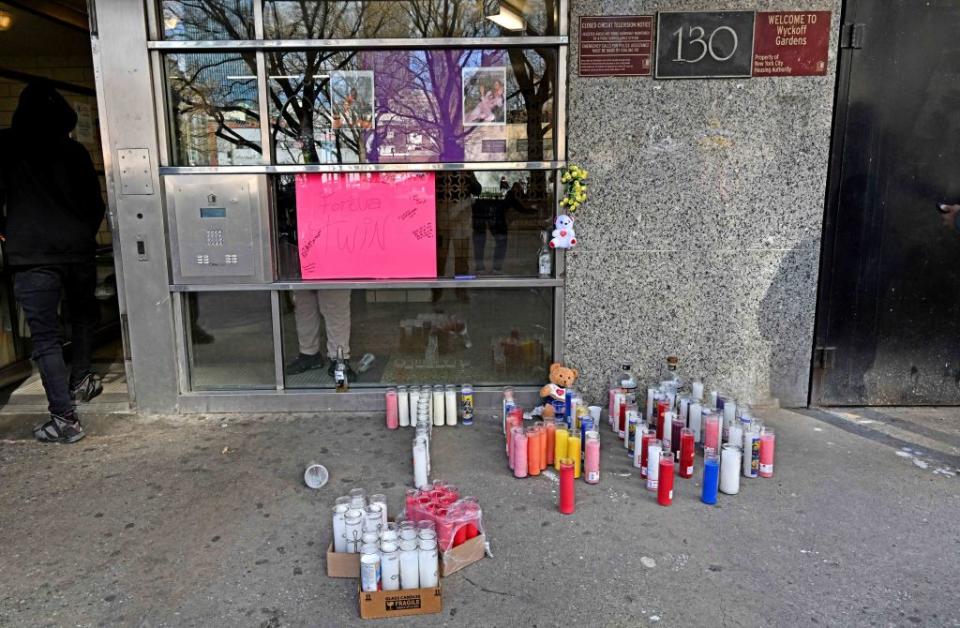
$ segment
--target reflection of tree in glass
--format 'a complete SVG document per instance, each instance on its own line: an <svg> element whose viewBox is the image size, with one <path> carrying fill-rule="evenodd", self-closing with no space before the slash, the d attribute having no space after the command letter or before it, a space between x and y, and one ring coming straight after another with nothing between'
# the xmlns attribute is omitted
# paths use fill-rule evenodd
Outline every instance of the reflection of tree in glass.
<svg viewBox="0 0 960 628"><path fill-rule="evenodd" d="M177 146L181 163L195 165L216 165L218 158L217 142L210 143L211 138L218 138L230 146L249 149L258 153L262 152L260 142L252 140L259 135L248 132L259 127L260 117L257 105L257 92L253 56L222 53L186 54L167 55L166 60L170 104L175 116L174 123L177 136Z"/></svg>
<svg viewBox="0 0 960 628"><path fill-rule="evenodd" d="M164 39L209 40L233 40L254 39L252 0L164 0L163 7Z"/></svg>

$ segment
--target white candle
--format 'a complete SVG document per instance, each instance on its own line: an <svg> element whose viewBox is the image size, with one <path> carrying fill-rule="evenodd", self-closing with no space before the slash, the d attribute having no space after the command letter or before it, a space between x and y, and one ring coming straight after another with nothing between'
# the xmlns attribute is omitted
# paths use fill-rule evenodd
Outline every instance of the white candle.
<svg viewBox="0 0 960 628"><path fill-rule="evenodd" d="M350 509L345 514L345 553L358 553L362 534L363 511L359 509Z"/></svg>
<svg viewBox="0 0 960 628"><path fill-rule="evenodd" d="M419 406L419 390L415 387L409 388L409 412L411 420L411 424L415 426L417 417L419 416L418 412Z"/></svg>
<svg viewBox="0 0 960 628"><path fill-rule="evenodd" d="M370 503L378 505L381 510L381 531L386 529L386 527L388 520L388 515L387 500L384 494L375 494L370 496Z"/></svg>
<svg viewBox="0 0 960 628"><path fill-rule="evenodd" d="M664 450L669 450L672 445L672 422L677 416L676 412L670 411L664 412L664 422L662 444ZM659 458L656 458L657 464L659 464Z"/></svg>
<svg viewBox="0 0 960 628"><path fill-rule="evenodd" d="M360 559L361 585L362 590L366 592L376 591L378 586L380 567L380 557L376 554L363 554Z"/></svg>
<svg viewBox="0 0 960 628"><path fill-rule="evenodd" d="M658 487L659 465L660 454L663 448L660 440L654 440L649 442L647 458L648 462L647 467L647 481L646 488L650 491L656 491Z"/></svg>
<svg viewBox="0 0 960 628"><path fill-rule="evenodd" d="M381 581L383 590L400 590L400 571L399 554L396 543L392 542L384 542L381 546Z"/></svg>
<svg viewBox="0 0 960 628"><path fill-rule="evenodd" d="M711 407L713 408L717 408L719 396L719 392L717 390L713 390L710 394L711 402Z"/></svg>
<svg viewBox="0 0 960 628"><path fill-rule="evenodd" d="M690 398L683 397L680 401L680 417L687 425L689 415L688 410L689 412Z"/></svg>
<svg viewBox="0 0 960 628"><path fill-rule="evenodd" d="M719 490L726 494L734 495L738 493L739 489L741 469L741 450L738 446L727 444L722 447L721 456L720 481Z"/></svg>
<svg viewBox="0 0 960 628"><path fill-rule="evenodd" d="M458 419L457 395L456 390L453 386L447 386L444 393L445 399L445 411L446 425L451 426L457 425Z"/></svg>
<svg viewBox="0 0 960 628"><path fill-rule="evenodd" d="M438 582L438 558L437 543L435 539L419 539L419 546L418 561L420 585L421 588L432 588L437 586Z"/></svg>
<svg viewBox="0 0 960 628"><path fill-rule="evenodd" d="M704 390L704 385L700 380L695 380L692 384L692 396L693 400L699 402L703 400Z"/></svg>
<svg viewBox="0 0 960 628"><path fill-rule="evenodd" d="M398 388L398 419L400 427L406 427L410 426L411 408L408 389L402 386Z"/></svg>
<svg viewBox="0 0 960 628"><path fill-rule="evenodd" d="M419 563L417 543L416 538L403 540L400 543L400 582L401 588L406 590L419 588Z"/></svg>
<svg viewBox="0 0 960 628"><path fill-rule="evenodd" d="M737 408L735 400L733 398L725 400L723 412L725 427L729 428L735 421L736 417L736 408Z"/></svg>
<svg viewBox="0 0 960 628"><path fill-rule="evenodd" d="M743 430L741 426L737 421L730 426L728 433L728 443L740 447L743 445Z"/></svg>
<svg viewBox="0 0 960 628"><path fill-rule="evenodd" d="M427 460L427 446L425 438L419 437L414 441L413 450L414 472L414 484L416 488L422 488L427 485L428 481Z"/></svg>
<svg viewBox="0 0 960 628"><path fill-rule="evenodd" d="M654 397L657 392L655 388L648 388L647 392L646 413L645 418L647 422L649 422L653 414Z"/></svg>
<svg viewBox="0 0 960 628"><path fill-rule="evenodd" d="M695 402L690 405L689 412L689 427L694 433L695 443L701 443L701 428L702 424L701 420L702 416L702 406L699 402Z"/></svg>
<svg viewBox="0 0 960 628"><path fill-rule="evenodd" d="M434 426L440 426L444 425L445 418L444 405L444 392L442 388L438 386L435 386L432 395L432 413Z"/></svg>
<svg viewBox="0 0 960 628"><path fill-rule="evenodd" d="M333 544L335 553L345 553L347 544L346 539L346 528L345 515L349 508L349 503L339 503L334 506L333 513Z"/></svg>

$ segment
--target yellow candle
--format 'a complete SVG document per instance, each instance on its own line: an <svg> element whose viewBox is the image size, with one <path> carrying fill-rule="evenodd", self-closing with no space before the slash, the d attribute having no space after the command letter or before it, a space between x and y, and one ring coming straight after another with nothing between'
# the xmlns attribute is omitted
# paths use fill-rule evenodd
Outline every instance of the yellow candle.
<svg viewBox="0 0 960 628"><path fill-rule="evenodd" d="M566 429L556 429L555 435L554 460L554 467L556 471L560 471L560 460L567 455L569 431Z"/></svg>
<svg viewBox="0 0 960 628"><path fill-rule="evenodd" d="M571 432L567 440L567 457L573 460L574 464L574 477L575 479L580 477L581 469L581 440L579 432Z"/></svg>

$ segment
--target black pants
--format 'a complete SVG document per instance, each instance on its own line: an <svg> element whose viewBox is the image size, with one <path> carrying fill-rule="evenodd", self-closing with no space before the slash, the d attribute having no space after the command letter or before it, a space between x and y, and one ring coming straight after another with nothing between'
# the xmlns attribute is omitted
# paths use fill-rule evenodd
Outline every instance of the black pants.
<svg viewBox="0 0 960 628"><path fill-rule="evenodd" d="M90 372L93 336L99 317L99 306L95 298L96 266L92 263L48 265L17 269L14 279L14 293L25 314L33 342L32 358L37 362L51 413L62 415L72 409L71 388ZM72 364L68 372L63 356L61 327L58 310L63 292L66 296L71 326Z"/></svg>

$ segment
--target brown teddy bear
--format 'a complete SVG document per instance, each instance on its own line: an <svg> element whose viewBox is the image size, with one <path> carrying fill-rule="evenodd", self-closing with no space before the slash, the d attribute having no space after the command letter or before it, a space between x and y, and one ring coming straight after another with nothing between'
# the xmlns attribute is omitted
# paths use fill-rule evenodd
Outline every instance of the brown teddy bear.
<svg viewBox="0 0 960 628"><path fill-rule="evenodd" d="M558 412L562 413L565 408L565 401L567 389L573 386L579 374L577 369L566 367L559 363L552 363L549 370L549 377L550 383L541 388L540 394L543 410L542 414L543 418L554 418Z"/></svg>

